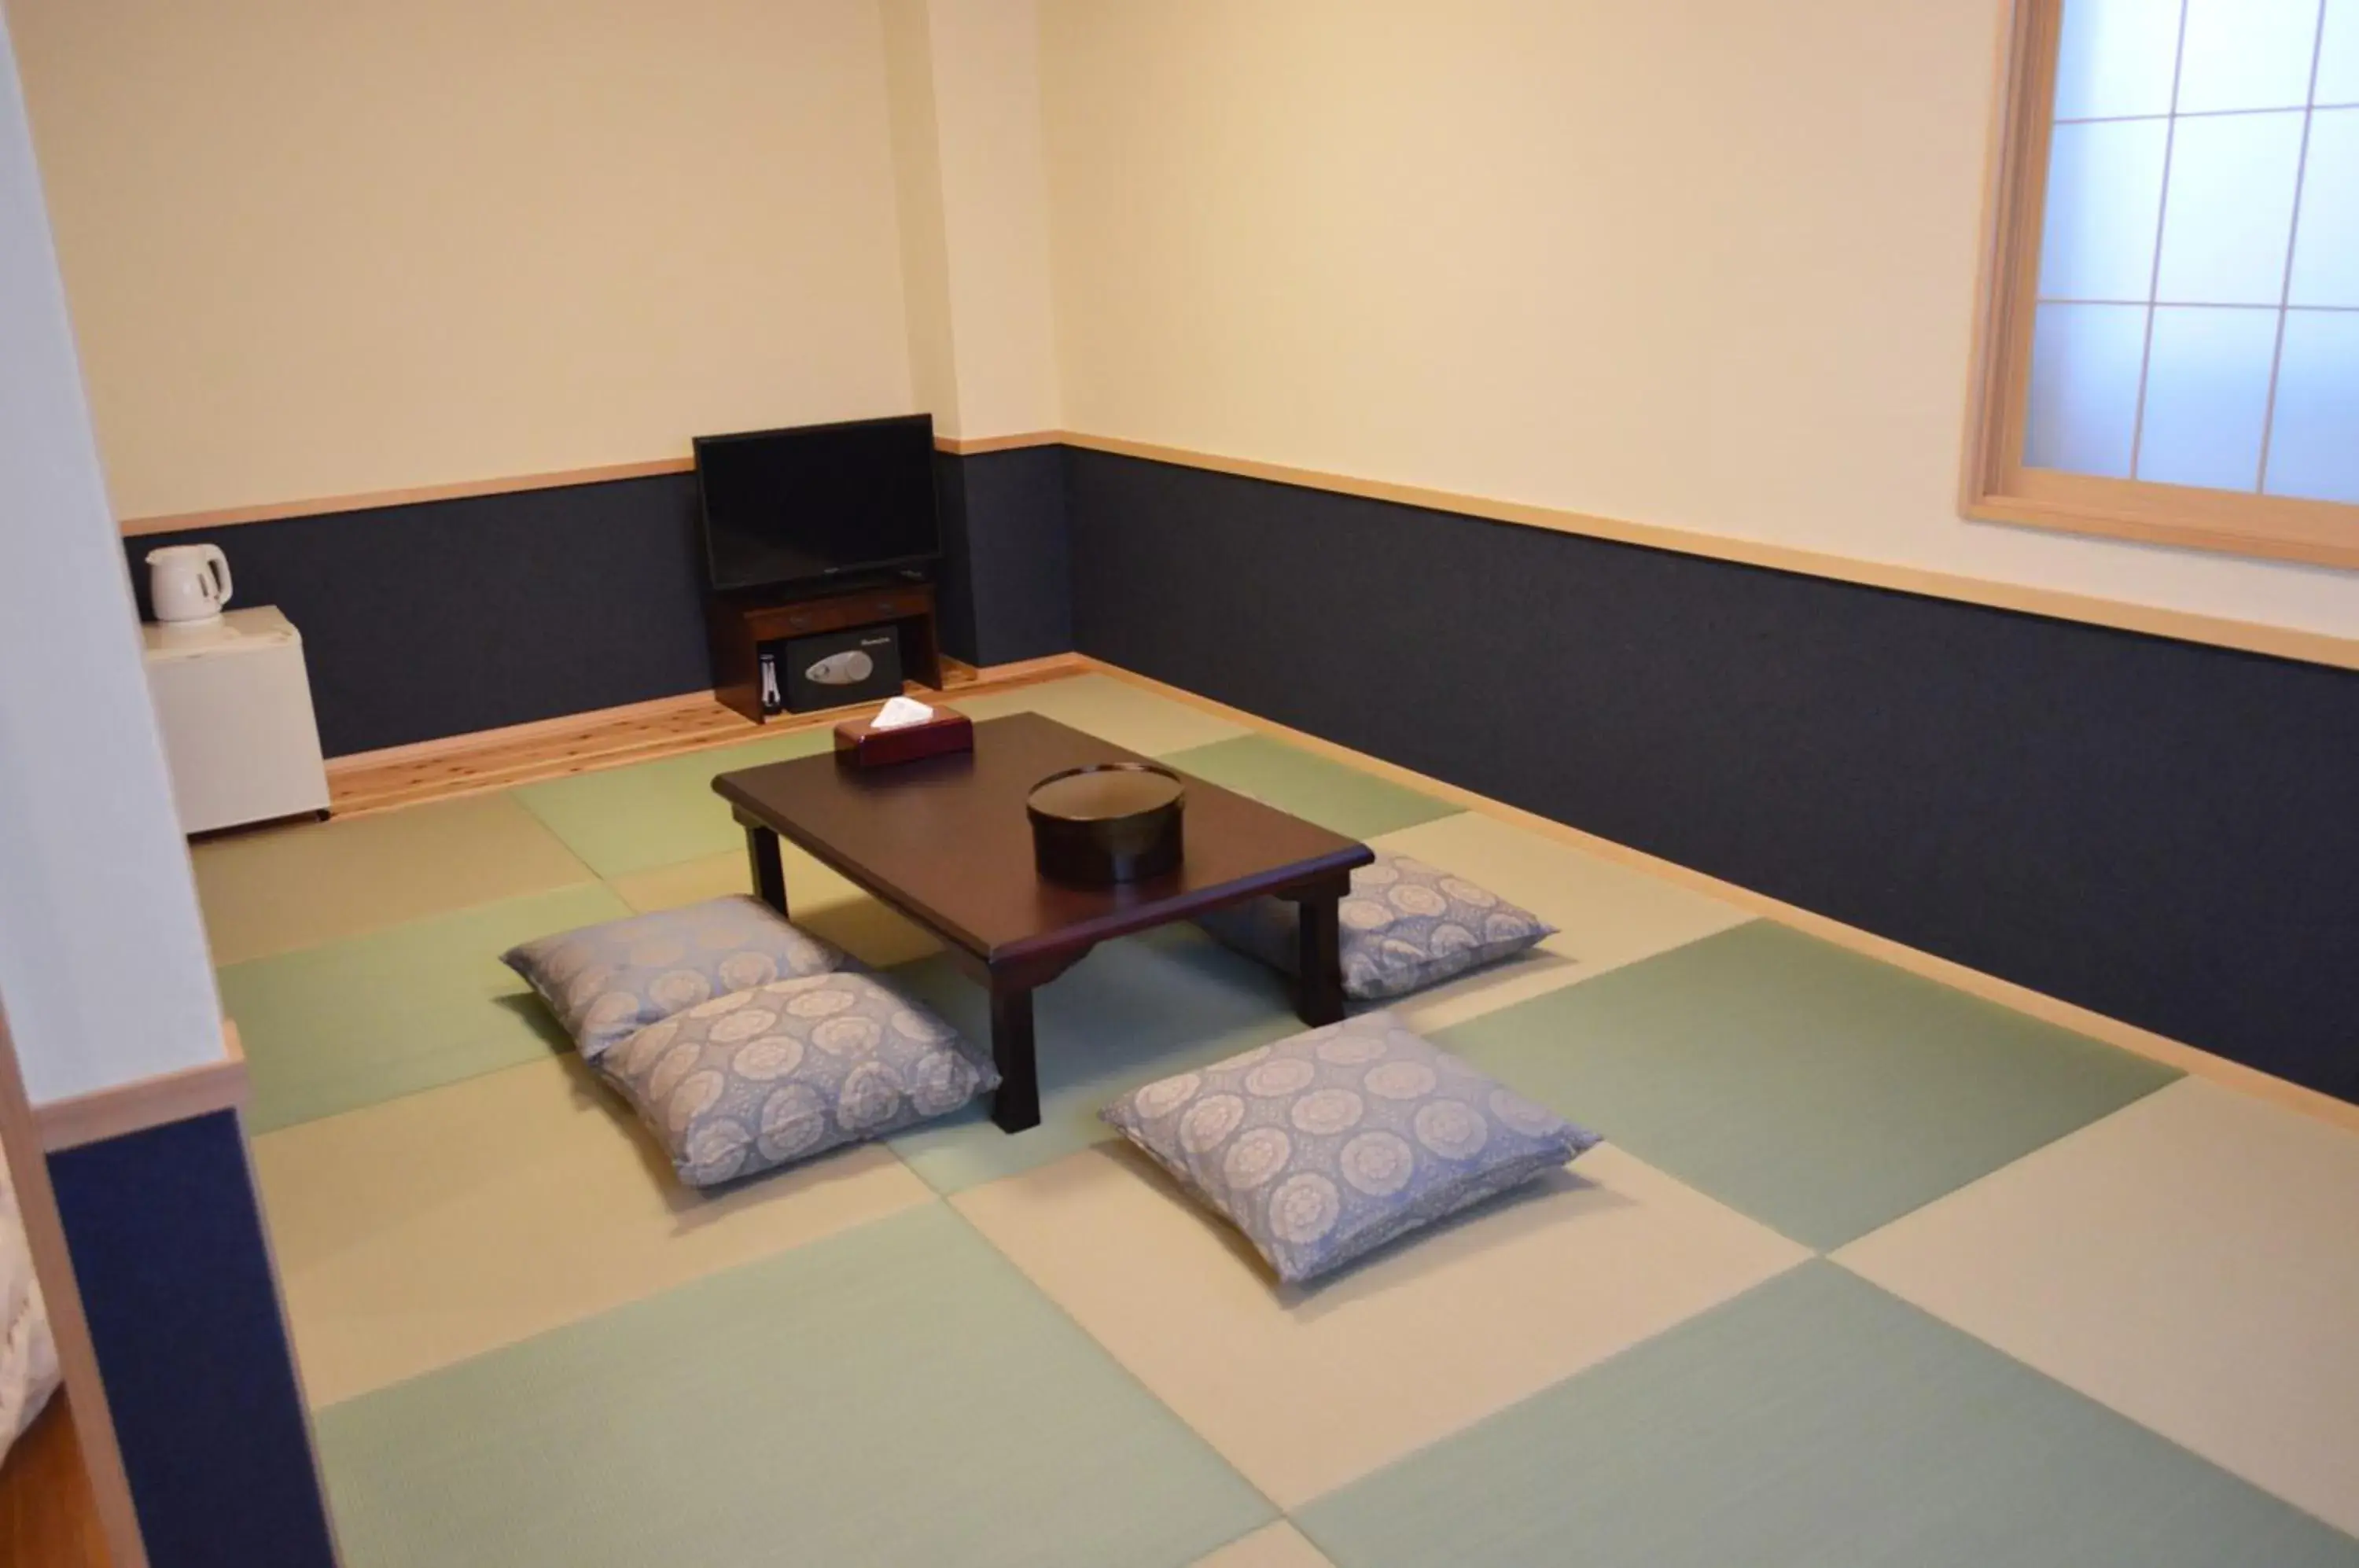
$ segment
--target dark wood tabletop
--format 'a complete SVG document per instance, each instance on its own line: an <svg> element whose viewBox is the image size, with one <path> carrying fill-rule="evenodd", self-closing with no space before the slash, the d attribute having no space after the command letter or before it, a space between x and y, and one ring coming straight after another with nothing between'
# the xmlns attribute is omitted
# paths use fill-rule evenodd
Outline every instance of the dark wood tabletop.
<svg viewBox="0 0 2359 1568"><path fill-rule="evenodd" d="M1044 881L1036 871L1025 798L1048 775L1086 763L1151 760L1042 716L1026 713L975 724L973 751L863 771L821 755L720 775L712 786L725 800L979 959L1002 961L1149 929L1324 872L1346 872L1373 859L1362 844L1192 776L1185 776L1181 866L1169 877L1110 888L1074 887Z"/></svg>
<svg viewBox="0 0 2359 1568"><path fill-rule="evenodd" d="M784 915L788 909L779 840L791 842L929 931L990 994L993 1054L1003 1079L993 1104L994 1120L1012 1133L1039 1122L1031 991L1081 960L1096 943L1267 894L1299 907L1296 1011L1310 1025L1333 1022L1343 1015L1337 911L1352 869L1374 859L1366 845L1183 772L1182 861L1170 874L1104 888L1049 882L1038 872L1026 797L1047 777L1084 764L1150 760L1037 714L1016 714L973 725L973 750L864 769L827 754L723 774L712 780L746 832L754 891Z"/></svg>

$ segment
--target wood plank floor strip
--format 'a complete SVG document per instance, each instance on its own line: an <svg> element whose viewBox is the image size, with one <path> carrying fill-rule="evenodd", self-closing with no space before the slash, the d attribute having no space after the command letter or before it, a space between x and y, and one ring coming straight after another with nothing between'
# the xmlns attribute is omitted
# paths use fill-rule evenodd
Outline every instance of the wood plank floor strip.
<svg viewBox="0 0 2359 1568"><path fill-rule="evenodd" d="M66 1394L60 1389L0 1465L0 1563L39 1565L43 1568L109 1568L110 1561Z"/></svg>
<svg viewBox="0 0 2359 1568"><path fill-rule="evenodd" d="M789 715L758 726L704 693L584 714L571 722L551 721L333 760L329 766L332 813L342 818L720 746L774 735L826 726L865 710L867 703ZM1060 655L978 670L949 660L944 692L909 684L909 693L926 701L1008 690L1082 672L1078 656Z"/></svg>

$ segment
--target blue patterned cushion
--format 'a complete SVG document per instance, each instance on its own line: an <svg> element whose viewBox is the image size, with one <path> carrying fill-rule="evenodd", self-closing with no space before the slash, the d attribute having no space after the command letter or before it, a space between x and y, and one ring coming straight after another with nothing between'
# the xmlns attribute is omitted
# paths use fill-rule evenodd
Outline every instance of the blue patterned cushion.
<svg viewBox="0 0 2359 1568"><path fill-rule="evenodd" d="M1556 928L1489 890L1411 857L1379 851L1374 863L1352 872L1350 894L1340 904L1341 953L1344 994L1355 999L1376 1000L1403 996L1519 953L1555 932ZM1298 967L1299 905L1275 898L1262 898L1201 917L1200 924L1218 940L1291 975Z"/></svg>
<svg viewBox="0 0 2359 1568"><path fill-rule="evenodd" d="M1108 1106L1101 1115L1207 1204L1236 1225L1288 1283L1314 1279L1402 1235L1567 1162L1599 1141L1597 1136L1514 1094L1378 1010L1240 1054L1203 1069L1145 1084Z"/></svg>
<svg viewBox="0 0 2359 1568"><path fill-rule="evenodd" d="M519 944L502 955L503 962L527 980L576 1042L582 1056L592 1061L635 1032L712 998L781 979L832 972L851 963L838 948L791 925L785 918L754 898L738 895L590 926Z"/></svg>
<svg viewBox="0 0 2359 1568"><path fill-rule="evenodd" d="M940 1017L865 974L838 972L777 982L721 996L647 1028L597 1059L597 1071L629 1099L690 1186L706 1187L954 1112L1000 1081L991 1063Z"/></svg>

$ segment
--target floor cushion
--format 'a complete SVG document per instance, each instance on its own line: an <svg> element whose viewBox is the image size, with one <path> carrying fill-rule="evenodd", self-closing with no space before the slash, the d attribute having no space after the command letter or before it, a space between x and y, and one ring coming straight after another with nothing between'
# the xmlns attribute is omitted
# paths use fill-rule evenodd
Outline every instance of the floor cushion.
<svg viewBox="0 0 2359 1568"><path fill-rule="evenodd" d="M864 973L840 971L771 983L720 996L646 1028L596 1059L597 1070L631 1102L689 1185L703 1188L950 1114L1000 1082L989 1059L933 1012Z"/></svg>
<svg viewBox="0 0 2359 1568"><path fill-rule="evenodd" d="M1516 1094L1407 1029L1391 1013L1378 1010L1141 1086L1106 1106L1102 1116L1200 1200L1235 1225L1288 1283L1311 1280L1397 1237L1568 1162L1598 1142L1598 1137Z"/></svg>
<svg viewBox="0 0 2359 1568"><path fill-rule="evenodd" d="M641 1029L708 1000L778 980L830 973L851 964L841 949L794 926L768 906L749 896L734 895L570 931L518 944L501 958L532 986L589 1061Z"/></svg>
<svg viewBox="0 0 2359 1568"><path fill-rule="evenodd" d="M1352 872L1350 894L1340 904L1340 946L1344 993L1354 999L1378 1000L1404 996L1528 949L1557 929L1492 891L1412 857L1378 851L1375 862ZM1276 898L1260 898L1201 918L1199 924L1216 939L1291 975L1298 971L1299 905Z"/></svg>

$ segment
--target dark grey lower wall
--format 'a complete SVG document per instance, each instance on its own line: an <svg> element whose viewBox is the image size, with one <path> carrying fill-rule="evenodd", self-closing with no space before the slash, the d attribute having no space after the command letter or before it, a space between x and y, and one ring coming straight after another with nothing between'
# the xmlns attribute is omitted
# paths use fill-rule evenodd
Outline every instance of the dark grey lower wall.
<svg viewBox="0 0 2359 1568"><path fill-rule="evenodd" d="M301 631L324 749L332 757L539 720L704 689L710 686L695 478L676 474L380 508L126 539L126 559L146 614L146 551L164 545L207 540L221 545L232 561L236 605L278 604ZM945 541L940 616L946 650L973 663L1002 663L1071 648L1061 448L1047 447L937 460Z"/></svg>
<svg viewBox="0 0 2359 1568"><path fill-rule="evenodd" d="M944 534L942 632L946 651L974 665L997 665L1072 650L1071 588L1065 500L1064 448L1039 446L960 457L938 457L938 485Z"/></svg>
<svg viewBox="0 0 2359 1568"><path fill-rule="evenodd" d="M695 478L682 474L320 516L125 540L133 577L146 614L146 551L162 544L211 540L231 560L236 605L278 604L301 632L323 746L330 756L416 742L709 688Z"/></svg>
<svg viewBox="0 0 2359 1568"><path fill-rule="evenodd" d="M56 1197L149 1563L156 1568L332 1568L334 1558L296 1375L236 1114L223 1111L56 1153L49 1160Z"/></svg>
<svg viewBox="0 0 2359 1568"><path fill-rule="evenodd" d="M1082 650L1932 953L2352 1100L2359 1096L2359 676L2333 670L1094 452L1067 452L1076 639Z"/></svg>

